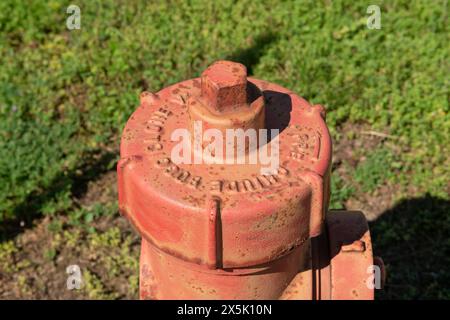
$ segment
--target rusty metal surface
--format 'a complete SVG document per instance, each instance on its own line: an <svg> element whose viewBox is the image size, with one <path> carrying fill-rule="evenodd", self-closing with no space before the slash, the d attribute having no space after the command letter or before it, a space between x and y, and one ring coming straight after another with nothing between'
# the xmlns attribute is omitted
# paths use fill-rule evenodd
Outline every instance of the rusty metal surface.
<svg viewBox="0 0 450 320"><path fill-rule="evenodd" d="M215 199L219 201L222 230L222 262L224 267L248 266L276 259L305 241L311 233L316 233L323 218L323 185L328 184L331 149L330 135L319 110L285 88L256 79L248 78L248 82L258 87L264 96L267 121L266 126L280 129L280 169L278 175L264 176L260 174L260 165L174 165L170 159L170 150L176 145L169 136L175 128L190 128L190 119L188 115L187 97L201 97L201 79L188 80L163 89L156 95L144 95L138 108L130 118L123 132L121 144L121 159L118 165L119 208L133 223L146 240L164 251L189 261L208 265L214 268L217 263L208 252L218 246L209 235L215 227L209 223L210 212L208 203ZM309 221L314 221L314 225L309 226Z"/></svg>
<svg viewBox="0 0 450 320"><path fill-rule="evenodd" d="M268 299L283 298L324 299L332 296L331 280L325 281L333 272L333 264L327 266L328 248L323 239L325 219L330 191L331 140L325 121L325 112L322 106L312 105L294 93L273 83L247 77L245 66L227 61L219 61L207 68L200 77L175 84L155 93L142 93L140 99L140 105L129 119L123 131L120 150L121 158L117 167L120 212L129 219L143 237L141 257L141 297L163 299L173 298L200 299ZM201 120L205 129L278 129L280 168L276 174L261 175L261 164L175 164L171 159L171 151L177 143L170 138L174 130L187 128L194 133L193 122Z"/></svg>
<svg viewBox="0 0 450 320"><path fill-rule="evenodd" d="M143 239L142 242L140 264L140 299L222 299L226 300L235 299L245 300L278 299L282 293L301 268L305 268L308 246L299 246L288 255L268 263L247 268L210 269L205 266L188 262L161 251Z"/></svg>
<svg viewBox="0 0 450 320"><path fill-rule="evenodd" d="M364 216L361 212L353 211L334 211L327 215L327 225L330 249L331 263L330 261L332 287L331 292L331 298L334 300L347 300L351 299L360 300L373 300L374 296L374 289L367 286L367 280L371 274L368 271L370 267L374 265L371 241L367 222Z"/></svg>

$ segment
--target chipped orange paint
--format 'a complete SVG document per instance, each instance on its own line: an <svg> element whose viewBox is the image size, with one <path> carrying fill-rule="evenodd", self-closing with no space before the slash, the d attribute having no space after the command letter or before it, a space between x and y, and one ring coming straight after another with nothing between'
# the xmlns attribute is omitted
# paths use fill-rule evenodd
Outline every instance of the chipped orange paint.
<svg viewBox="0 0 450 320"><path fill-rule="evenodd" d="M123 131L120 150L121 158L117 167L120 211L130 220L142 237L140 281L140 296L144 299L273 299L281 298L312 299L327 299L345 295L332 290L337 282L340 286L353 282L350 278L335 282L332 275L342 276L332 265L351 262L331 254L326 238L335 239L326 223L330 187L331 139L325 120L325 109L319 105L312 105L294 93L273 83L247 77L245 66L230 61L219 61L207 68L200 78L189 80L164 88L156 94L145 92L140 95L140 105L129 119ZM194 120L202 120L206 128L279 129L280 168L277 174L265 177L260 174L261 164L175 164L169 156L176 142L171 140L171 133L177 128L191 128ZM366 236L359 240L366 242L366 255L371 257L370 240ZM355 287L357 297L365 297L363 292ZM352 290L347 297L355 297Z"/></svg>

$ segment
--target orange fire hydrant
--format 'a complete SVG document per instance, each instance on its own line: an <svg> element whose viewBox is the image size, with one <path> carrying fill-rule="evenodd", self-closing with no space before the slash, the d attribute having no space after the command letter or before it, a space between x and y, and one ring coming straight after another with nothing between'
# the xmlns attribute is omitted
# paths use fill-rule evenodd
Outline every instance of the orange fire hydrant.
<svg viewBox="0 0 450 320"><path fill-rule="evenodd" d="M291 91L272 83L248 77L244 65L228 61L218 61L207 68L199 78L184 81L165 88L155 94L147 92L141 94L140 105L130 118L123 132L120 151L121 157L117 167L120 212L131 221L142 237L140 264L140 298L145 299L374 299L373 267L374 263L368 225L361 212L328 211L330 192L331 140L325 121L325 109L319 105L312 105ZM276 164L268 169L264 151ZM233 145L239 138L239 133L245 133L241 147ZM237 135L229 140L220 142L218 137L228 137L229 131ZM217 156L221 152L228 154L225 161ZM191 134L181 143L182 132Z"/></svg>

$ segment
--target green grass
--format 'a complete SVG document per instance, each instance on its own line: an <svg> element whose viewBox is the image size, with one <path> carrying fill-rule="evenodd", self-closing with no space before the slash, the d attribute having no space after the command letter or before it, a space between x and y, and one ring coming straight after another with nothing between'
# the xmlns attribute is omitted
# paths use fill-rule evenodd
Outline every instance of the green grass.
<svg viewBox="0 0 450 320"><path fill-rule="evenodd" d="M367 1L239 1L76 1L81 9L81 30L66 30L66 9L71 1L33 1L6 0L0 2L0 221L31 219L42 214L68 214L75 223L87 223L101 214L95 209L84 211L72 201L81 184L114 166L117 154L105 150L118 145L121 130L138 103L138 95L143 89L154 91L181 80L197 76L207 65L218 59L234 59L245 63L254 76L278 83L298 93L314 103L324 104L328 109L327 120L336 141L340 138L339 129L344 122L363 123L375 130L388 133L396 138L397 152L386 148L380 151L368 150L368 159L355 169L354 180L364 192L371 192L379 184L387 181L397 186L403 199L426 195L448 201L450 119L449 114L449 40L447 1L374 1L382 8L381 30L369 30L366 26ZM334 174L332 207L338 207L355 192L353 185ZM401 297L412 297L408 292Z"/></svg>
<svg viewBox="0 0 450 320"><path fill-rule="evenodd" d="M399 168L395 168L396 160L395 162L393 154L386 149L377 149L370 153L363 163L357 166L353 174L354 180L361 188L361 192L368 193L372 192L377 189L380 185L386 183L395 179L394 171Z"/></svg>

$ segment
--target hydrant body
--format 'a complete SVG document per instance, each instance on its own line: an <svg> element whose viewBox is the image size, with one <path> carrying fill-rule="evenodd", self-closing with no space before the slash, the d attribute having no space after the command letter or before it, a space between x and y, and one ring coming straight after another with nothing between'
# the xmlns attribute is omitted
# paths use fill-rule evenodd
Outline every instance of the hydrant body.
<svg viewBox="0 0 450 320"><path fill-rule="evenodd" d="M368 269L373 263L370 237L364 216L357 212L341 212L327 213L330 193L331 139L326 125L324 107L312 105L294 93L275 84L248 77L244 65L227 61L219 61L207 68L200 78L184 81L163 89L156 94L143 92L139 107L130 118L123 132L120 151L121 157L117 167L120 212L130 220L142 237L140 264L140 297L147 299L373 299L373 288L366 281L371 275ZM245 134L241 149L232 144L239 139L239 135L218 143L219 137L229 138L228 132ZM251 132L255 132L257 143L251 143Z"/></svg>

